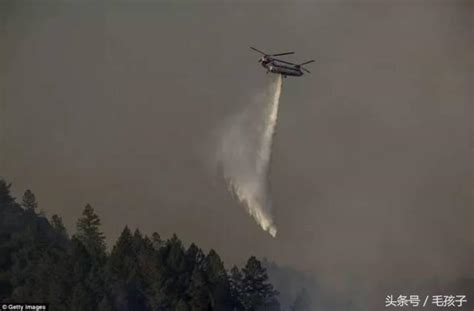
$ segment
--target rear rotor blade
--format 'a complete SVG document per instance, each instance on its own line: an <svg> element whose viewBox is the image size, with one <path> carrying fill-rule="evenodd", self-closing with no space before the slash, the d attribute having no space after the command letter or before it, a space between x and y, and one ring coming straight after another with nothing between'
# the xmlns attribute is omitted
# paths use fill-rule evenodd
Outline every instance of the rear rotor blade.
<svg viewBox="0 0 474 311"><path fill-rule="evenodd" d="M253 47L251 47L249 48L255 51L264 55L269 55L265 53L264 52L257 49Z"/></svg>
<svg viewBox="0 0 474 311"><path fill-rule="evenodd" d="M271 56L277 56L288 55L296 53L294 52L287 52L283 53L271 54Z"/></svg>
<svg viewBox="0 0 474 311"><path fill-rule="evenodd" d="M311 61L307 61L305 62L300 64L300 66L303 65L308 64L316 61L314 60L309 60Z"/></svg>
<svg viewBox="0 0 474 311"><path fill-rule="evenodd" d="M289 62L278 59L275 58L274 60L278 62L279 62L291 65L296 66L296 64Z"/></svg>
<svg viewBox="0 0 474 311"><path fill-rule="evenodd" d="M300 68L308 73L312 73L310 71L303 67Z"/></svg>

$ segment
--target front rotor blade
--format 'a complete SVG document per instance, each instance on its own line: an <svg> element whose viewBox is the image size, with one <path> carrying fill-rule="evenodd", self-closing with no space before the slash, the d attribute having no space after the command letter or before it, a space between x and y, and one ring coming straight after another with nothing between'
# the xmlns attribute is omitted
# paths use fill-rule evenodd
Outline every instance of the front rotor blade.
<svg viewBox="0 0 474 311"><path fill-rule="evenodd" d="M303 68L300 68L308 73L312 73L310 71L305 68L301 67Z"/></svg>
<svg viewBox="0 0 474 311"><path fill-rule="evenodd" d="M284 52L286 53L271 54L271 56L277 56L288 55L296 53L294 52Z"/></svg>
<svg viewBox="0 0 474 311"><path fill-rule="evenodd" d="M269 55L265 53L264 52L257 49L253 47L251 47L249 48L264 55Z"/></svg>
<svg viewBox="0 0 474 311"><path fill-rule="evenodd" d="M306 62L299 64L302 65L308 64L314 62L316 61L314 60L309 60L311 61L306 61Z"/></svg>

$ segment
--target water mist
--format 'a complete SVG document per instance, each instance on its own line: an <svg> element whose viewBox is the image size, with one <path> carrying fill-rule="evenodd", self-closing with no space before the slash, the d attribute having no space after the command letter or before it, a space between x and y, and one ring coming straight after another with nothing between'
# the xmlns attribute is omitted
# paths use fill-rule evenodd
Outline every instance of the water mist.
<svg viewBox="0 0 474 311"><path fill-rule="evenodd" d="M250 103L243 112L230 119L224 126L218 151L218 159L229 190L234 194L259 225L272 236L276 236L277 231L272 214L272 204L269 190L268 179L269 167L271 156L273 138L278 117L278 108L282 85L282 79L280 75L272 77L268 87L255 97L254 102Z"/></svg>

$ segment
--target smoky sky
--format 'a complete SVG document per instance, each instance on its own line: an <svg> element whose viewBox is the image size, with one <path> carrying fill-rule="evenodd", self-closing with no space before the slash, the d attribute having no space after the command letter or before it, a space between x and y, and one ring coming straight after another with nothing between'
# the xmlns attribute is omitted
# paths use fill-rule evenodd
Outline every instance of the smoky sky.
<svg viewBox="0 0 474 311"><path fill-rule="evenodd" d="M455 277L473 275L474 241L472 106L473 34L474 7L472 1L391 1L202 2L126 1L83 2L65 1L1 1L1 40L0 173L12 183L17 197L27 188L33 189L46 215L61 214L71 233L84 205L89 202L100 215L111 245L125 225L150 233L155 231L168 238L175 231L186 243L195 242L207 250L214 247L228 264L241 262L253 254L305 271L335 284L349 282L430 276ZM286 59L294 61L318 60L307 67L312 74L284 81L271 165L270 180L278 235L275 240L263 232L228 193L212 161L222 121L244 109L269 80L249 45L271 52L297 51Z"/></svg>

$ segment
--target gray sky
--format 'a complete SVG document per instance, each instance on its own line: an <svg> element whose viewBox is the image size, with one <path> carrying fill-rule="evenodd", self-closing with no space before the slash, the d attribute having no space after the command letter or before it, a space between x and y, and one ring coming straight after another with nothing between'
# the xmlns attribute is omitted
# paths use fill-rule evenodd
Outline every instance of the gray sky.
<svg viewBox="0 0 474 311"><path fill-rule="evenodd" d="M474 254L473 163L472 135L473 35L474 6L472 1L379 1L263 2L201 2L105 1L101 4L72 1L1 1L1 32L0 173L13 184L17 197L28 187L34 191L47 215L61 214L71 231L85 204L90 202L101 216L105 231L113 242L125 224L148 233L156 231L166 238L175 231L187 243L194 241L205 249L215 248L227 263L240 263L253 253L311 273L338 285L340 280L373 280L408 277L472 275ZM268 83L264 70L257 65L258 56L247 48L252 45L271 52L297 51L286 59L300 61L316 58L317 62L309 66L312 74L284 81L271 167L271 182L278 235L275 240L263 232L228 193L215 172L213 158L217 130L224 119L243 109L254 95Z"/></svg>

